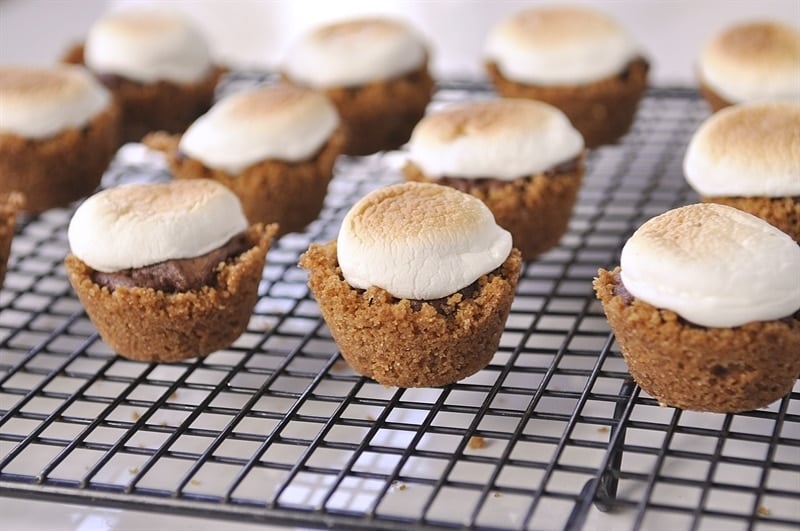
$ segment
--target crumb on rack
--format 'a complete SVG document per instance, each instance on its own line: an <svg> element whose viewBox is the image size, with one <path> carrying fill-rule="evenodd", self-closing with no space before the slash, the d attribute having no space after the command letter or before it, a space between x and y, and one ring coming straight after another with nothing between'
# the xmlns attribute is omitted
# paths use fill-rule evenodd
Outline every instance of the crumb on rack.
<svg viewBox="0 0 800 531"><path fill-rule="evenodd" d="M497 498L501 497L501 493L497 491L493 491L492 497Z"/></svg>
<svg viewBox="0 0 800 531"><path fill-rule="evenodd" d="M134 410L132 413L132 418L135 422L136 421L140 420L141 416L141 415L138 411Z"/></svg>
<svg viewBox="0 0 800 531"><path fill-rule="evenodd" d="M597 429L597 432L602 433L607 433L610 431L608 427L606 426L602 426Z"/></svg>
<svg viewBox="0 0 800 531"><path fill-rule="evenodd" d="M347 371L349 367L347 363L343 360L341 359L337 359L339 360L335 361L331 368L332 373L333 372L345 372Z"/></svg>
<svg viewBox="0 0 800 531"><path fill-rule="evenodd" d="M483 437L479 436L473 436L469 439L468 446L471 449L482 449L487 447L488 443Z"/></svg>
<svg viewBox="0 0 800 531"><path fill-rule="evenodd" d="M173 400L177 399L178 395L178 390L174 390L169 396L168 398L171 400Z"/></svg>
<svg viewBox="0 0 800 531"><path fill-rule="evenodd" d="M768 516L772 513L771 512L768 508L762 505L758 507L757 512L760 516Z"/></svg>
<svg viewBox="0 0 800 531"><path fill-rule="evenodd" d="M403 483L396 480L393 480L391 484L392 488L399 491L403 491L407 489L407 486Z"/></svg>
<svg viewBox="0 0 800 531"><path fill-rule="evenodd" d="M374 416L370 415L366 415L366 420L371 421L369 422L373 422L377 419Z"/></svg>
<svg viewBox="0 0 800 531"><path fill-rule="evenodd" d="M134 475L139 473L139 468L137 467L132 467L128 470L131 475Z"/></svg>
<svg viewBox="0 0 800 531"><path fill-rule="evenodd" d="M195 479L191 479L189 483L193 486L197 486L201 485L201 482L199 480Z"/></svg>

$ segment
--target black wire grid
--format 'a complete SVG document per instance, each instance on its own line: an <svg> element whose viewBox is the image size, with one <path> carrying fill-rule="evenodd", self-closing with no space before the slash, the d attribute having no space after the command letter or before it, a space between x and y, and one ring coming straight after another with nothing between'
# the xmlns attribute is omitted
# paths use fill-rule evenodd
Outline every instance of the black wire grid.
<svg viewBox="0 0 800 531"><path fill-rule="evenodd" d="M399 180L403 156L400 152L339 160L322 216L303 233L285 235L269 253L258 302L246 332L229 348L201 359L166 365L134 362L115 356L99 338L69 286L62 267L70 209L53 210L23 223L14 241L8 276L0 295L0 495L303 526L373 529L475 528L480 529L798 529L800 518L800 389L765 409L737 415L698 414L660 406L633 384L590 285L598 267L615 266L623 241L647 218L696 199L682 178L681 162L688 138L709 111L693 91L656 88L642 102L635 126L620 144L601 148L589 154L587 174L569 229L558 247L525 267L500 347L491 364L473 377L441 389L392 389L356 375L341 359L296 262L310 242L333 239L346 209L367 191ZM440 87L434 105L492 96L487 85L451 82ZM107 177L112 180L152 179L160 171L119 156ZM231 85L254 81L242 74Z"/></svg>

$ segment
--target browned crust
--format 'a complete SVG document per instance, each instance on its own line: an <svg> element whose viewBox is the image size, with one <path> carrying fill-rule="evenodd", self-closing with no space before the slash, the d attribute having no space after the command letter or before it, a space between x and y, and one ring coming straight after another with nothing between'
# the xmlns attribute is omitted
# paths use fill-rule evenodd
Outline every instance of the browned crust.
<svg viewBox="0 0 800 531"><path fill-rule="evenodd" d="M763 219L792 237L796 242L800 242L800 200L796 197L780 197L776 198L766 197L739 197L716 196L701 198L703 202L727 205L752 214Z"/></svg>
<svg viewBox="0 0 800 531"><path fill-rule="evenodd" d="M563 111L583 136L587 147L591 148L615 142L628 131L634 119L638 103L647 87L648 62L641 58L631 62L626 75L616 75L584 85L571 85L549 86L524 84L507 79L502 75L494 62L487 62L486 67L489 76L496 89L502 96L533 99L548 103Z"/></svg>
<svg viewBox="0 0 800 531"><path fill-rule="evenodd" d="M238 256L232 263L220 264L215 286L206 286L199 290L169 294L148 288L118 288L112 291L91 281L92 269L70 253L65 260L68 277L88 315L104 341L120 355L130 359L152 362L172 362L205 355L229 346L245 331L256 302L266 254L276 230L275 226L252 225L248 231L248 238L253 244L252 248Z"/></svg>
<svg viewBox="0 0 800 531"><path fill-rule="evenodd" d="M514 248L497 275L484 275L478 280L479 289L473 297L465 299L459 294L453 295L445 303L451 315L440 314L432 305L423 302L416 312L408 299L395 299L382 288L372 287L364 291L354 289L342 278L337 259L336 241L324 245L312 244L307 252L301 256L300 266L309 271L309 285L319 305L323 316L344 358L356 371L385 385L404 387L429 387L450 384L472 375L487 365L497 350L513 298L521 266L520 254Z"/></svg>
<svg viewBox="0 0 800 531"><path fill-rule="evenodd" d="M700 91L705 100L711 108L713 113L722 109L733 105L733 103L726 100L701 80L698 82Z"/></svg>
<svg viewBox="0 0 800 531"><path fill-rule="evenodd" d="M11 243L14 236L16 225L16 217L18 212L23 205L24 201L24 196L19 193L14 192L6 194L0 194L0 286L2 286L7 269L7 263L10 255Z"/></svg>
<svg viewBox="0 0 800 531"><path fill-rule="evenodd" d="M466 192L482 200L492 212L497 223L512 234L514 245L521 253L523 260L531 260L557 245L567 228L581 183L584 170L583 155L581 155L576 171L552 176L541 174L522 177L503 184L494 184L488 188L479 184L469 185L470 179L464 179L468 186ZM403 169L405 177L408 181L429 182L437 182L437 179L428 177L413 162L407 162Z"/></svg>
<svg viewBox="0 0 800 531"><path fill-rule="evenodd" d="M11 134L0 134L0 194L18 190L25 195L25 211L36 213L55 207L64 206L93 192L100 183L103 174L113 157L119 144L120 113L116 104L111 103L106 110L99 113L83 128L69 128L51 137L40 140L30 139Z"/></svg>
<svg viewBox="0 0 800 531"><path fill-rule="evenodd" d="M366 155L379 151L397 148L407 142L415 126L424 115L427 106L433 94L434 82L428 71L426 62L418 69L400 77L372 82L358 87L340 87L327 89L325 92L337 108L347 132L347 142L342 153L349 155Z"/></svg>
<svg viewBox="0 0 800 531"><path fill-rule="evenodd" d="M101 76L97 76L114 95L122 110L123 121L121 142L138 142L150 131L164 131L172 133L182 133L197 118L208 110L213 102L214 92L220 78L226 71L223 67L214 66L208 76L194 83L176 83L164 81L149 84L145 84L118 78L112 83L106 83ZM69 49L62 60L67 63L84 64L83 51L83 43Z"/></svg>
<svg viewBox="0 0 800 531"><path fill-rule="evenodd" d="M268 160L252 165L235 176L223 170L208 168L198 160L181 155L178 148L180 137L157 132L144 138L145 145L165 153L172 173L178 179L204 178L218 181L233 191L240 200L249 223L279 223L278 236L291 232L300 231L318 216L322 208L328 185L332 176L334 163L345 142L345 135L341 129L337 129L322 148L310 160L299 162L288 162L277 160Z"/></svg>
<svg viewBox="0 0 800 531"><path fill-rule="evenodd" d="M600 269L593 285L634 379L648 393L664 404L688 410L719 412L741 412L766 406L791 391L800 373L800 321L796 318L763 322L755 322L732 328L710 328L691 325L670 310L662 310L637 299L626 305L621 296L614 294L615 276L621 271L618 267L611 272Z"/></svg>

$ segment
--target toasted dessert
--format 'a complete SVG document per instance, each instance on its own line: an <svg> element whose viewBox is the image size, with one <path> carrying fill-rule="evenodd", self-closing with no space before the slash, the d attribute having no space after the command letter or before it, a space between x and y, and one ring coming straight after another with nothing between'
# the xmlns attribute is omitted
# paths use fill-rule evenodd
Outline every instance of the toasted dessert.
<svg viewBox="0 0 800 531"><path fill-rule="evenodd" d="M20 194L15 192L7 194L0 194L0 286L2 286L4 281L11 249L11 245L14 235L16 227L16 217L19 210L24 202L24 197Z"/></svg>
<svg viewBox="0 0 800 531"><path fill-rule="evenodd" d="M474 374L489 363L497 350L514 294L521 266L519 251L512 248L511 235L496 224L488 208L476 198L449 187L424 183L404 183L371 192L355 204L345 217L337 239L323 245L313 243L300 260L300 266L308 270L310 287L343 357L356 371L383 384L404 387L426 387L450 384Z"/></svg>
<svg viewBox="0 0 800 531"><path fill-rule="evenodd" d="M766 406L790 392L800 374L800 246L787 235L761 219L731 207L704 202L676 209L650 219L635 232L622 249L621 266L611 271L601 270L593 285L633 377L640 386L662 404L690 410L718 412L740 412Z"/></svg>
<svg viewBox="0 0 800 531"><path fill-rule="evenodd" d="M217 102L210 111L196 120L183 135L151 134L144 139L146 144L166 154L173 175L179 179L208 178L224 184L238 196L250 223L278 223L280 235L301 230L318 216L322 208L337 156L341 153L345 140L336 109L324 93L304 88L283 84L248 90L231 95Z"/></svg>
<svg viewBox="0 0 800 531"><path fill-rule="evenodd" d="M138 142L147 133L153 131L183 132L189 124L212 105L216 84L225 70L212 63L206 39L188 19L176 11L148 8L132 8L109 13L94 23L84 43L71 49L64 58L65 62L84 64L109 88L120 106L123 118L122 142Z"/></svg>
<svg viewBox="0 0 800 531"><path fill-rule="evenodd" d="M581 133L588 148L615 142L630 129L639 101L646 88L649 64L634 41L620 25L604 14L585 7L546 6L526 9L500 22L490 32L485 46L486 66L489 76L498 92L505 97L520 97L543 101L560 108Z"/></svg>
<svg viewBox="0 0 800 531"><path fill-rule="evenodd" d="M421 38L410 27L399 21L386 18L359 18L318 27L302 36L289 51L280 68L286 79L292 83L325 91L336 106L347 131L347 140L344 153L350 155L363 155L399 147L407 141L414 126L424 114L432 95L434 83L428 71L428 52Z"/></svg>
<svg viewBox="0 0 800 531"><path fill-rule="evenodd" d="M794 102L761 102L738 104L716 113L706 120L692 137L684 161L684 171L687 181L700 195L703 201L725 204L745 211L762 218L791 236L796 242L800 240L800 101Z"/></svg>
<svg viewBox="0 0 800 531"><path fill-rule="evenodd" d="M768 100L787 100L800 101L800 30L776 21L750 21L731 26L713 37L705 46L698 61L698 74L701 91L714 112L737 103Z"/></svg>
<svg viewBox="0 0 800 531"><path fill-rule="evenodd" d="M584 171L584 143L580 134L561 111L545 103L523 99L498 99L454 106L427 116L416 126L409 143L409 156L403 171L407 180L441 184L453 187L479 198L488 206L500 226L511 232L515 248L519 249L524 260L530 260L555 246L567 229Z"/></svg>
<svg viewBox="0 0 800 531"><path fill-rule="evenodd" d="M93 192L97 187L117 148L120 124L119 111L108 91L82 67L63 65L49 68L0 67L0 195L16 191L25 194L25 211L36 213L66 205Z"/></svg>
<svg viewBox="0 0 800 531"><path fill-rule="evenodd" d="M155 184L132 184L104 190L87 199L75 212L68 229L70 252L65 261L69 280L102 339L120 355L134 360L170 362L206 355L231 345L245 330L257 298L267 250L277 227L257 224L249 226L236 196L216 181L195 179Z"/></svg>

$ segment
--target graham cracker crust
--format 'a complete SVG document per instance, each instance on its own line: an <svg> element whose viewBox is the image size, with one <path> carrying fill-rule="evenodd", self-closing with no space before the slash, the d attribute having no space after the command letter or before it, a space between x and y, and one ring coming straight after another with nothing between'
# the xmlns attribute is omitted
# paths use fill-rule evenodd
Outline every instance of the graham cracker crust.
<svg viewBox="0 0 800 531"><path fill-rule="evenodd" d="M3 283L7 269L7 263L10 255L11 245L15 232L17 214L24 202L24 196L19 193L14 192L0 195L0 287Z"/></svg>
<svg viewBox="0 0 800 531"><path fill-rule="evenodd" d="M515 248L497 271L479 278L477 292L471 297L465 298L459 293L450 296L444 303L441 312L425 300L416 305L408 299L396 299L382 288L372 287L366 290L353 289L343 278L338 264L336 240L323 245L313 243L298 264L309 272L309 286L319 305L323 316L344 358L354 370L385 385L404 387L432 387L450 384L476 373L489 363L497 350L514 295L521 266L520 254Z"/></svg>
<svg viewBox="0 0 800 531"><path fill-rule="evenodd" d="M800 197L740 197L714 196L712 197L701 197L703 202L727 205L749 213L763 219L792 237L796 242L800 242Z"/></svg>

